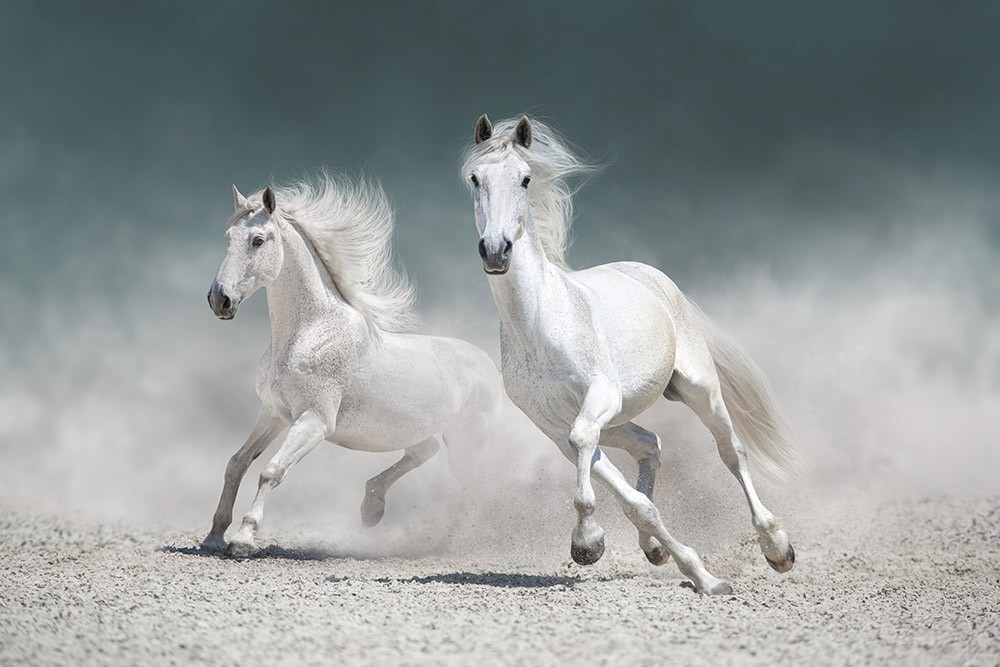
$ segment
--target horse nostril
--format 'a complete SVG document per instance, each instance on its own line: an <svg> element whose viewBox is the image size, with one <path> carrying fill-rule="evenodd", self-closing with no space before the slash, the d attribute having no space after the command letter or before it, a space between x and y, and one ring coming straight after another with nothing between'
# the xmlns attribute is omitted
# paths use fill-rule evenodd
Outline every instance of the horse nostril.
<svg viewBox="0 0 1000 667"><path fill-rule="evenodd" d="M512 245L513 245L511 240L507 239L504 246L503 257L506 258L511 254L512 249Z"/></svg>
<svg viewBox="0 0 1000 667"><path fill-rule="evenodd" d="M210 306L211 306L212 300L212 292L210 289L209 292L207 294L207 299Z"/></svg>
<svg viewBox="0 0 1000 667"><path fill-rule="evenodd" d="M487 252L484 238L481 238L478 245L478 250L481 257L484 261L487 257Z"/></svg>
<svg viewBox="0 0 1000 667"><path fill-rule="evenodd" d="M230 297L226 296L223 301L222 306L223 309L229 309L231 305L231 301Z"/></svg>

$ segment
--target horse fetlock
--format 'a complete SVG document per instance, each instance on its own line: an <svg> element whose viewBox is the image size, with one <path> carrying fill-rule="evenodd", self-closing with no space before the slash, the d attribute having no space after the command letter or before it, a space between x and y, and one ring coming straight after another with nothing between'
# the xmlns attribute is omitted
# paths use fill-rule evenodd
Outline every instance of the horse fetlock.
<svg viewBox="0 0 1000 667"><path fill-rule="evenodd" d="M754 516L752 522L758 534L764 535L779 532L783 532L780 528L777 519L772 515L768 513Z"/></svg>
<svg viewBox="0 0 1000 667"><path fill-rule="evenodd" d="M262 513L253 509L243 517L237 536L233 539L241 539L245 537L251 541L258 530L259 524L262 519Z"/></svg>
<svg viewBox="0 0 1000 667"><path fill-rule="evenodd" d="M588 516L592 515L596 508L596 495L591 488L589 493L582 491L577 493L574 498L574 506L579 516Z"/></svg>

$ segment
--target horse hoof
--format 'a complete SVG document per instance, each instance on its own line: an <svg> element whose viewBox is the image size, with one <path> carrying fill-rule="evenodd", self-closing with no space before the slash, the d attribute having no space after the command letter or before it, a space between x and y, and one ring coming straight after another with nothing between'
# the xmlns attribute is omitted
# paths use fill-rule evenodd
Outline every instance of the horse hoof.
<svg viewBox="0 0 1000 667"><path fill-rule="evenodd" d="M571 542L571 554L572 558L577 564L585 566L596 563L603 555L605 548L603 535L593 546L589 547L580 546L575 543Z"/></svg>
<svg viewBox="0 0 1000 667"><path fill-rule="evenodd" d="M789 543L788 552L785 559L780 562L772 560L765 555L765 558L772 569L780 573L785 573L789 571L793 568L795 561L795 552L793 547Z"/></svg>
<svg viewBox="0 0 1000 667"><path fill-rule="evenodd" d="M363 526L367 528L373 527L379 524L384 517L385 509L384 503L380 503L376 506L374 503L370 504L366 501L361 508L361 517Z"/></svg>
<svg viewBox="0 0 1000 667"><path fill-rule="evenodd" d="M661 545L649 551L644 553L648 561L655 566L661 566L665 564L669 561L670 555Z"/></svg>
<svg viewBox="0 0 1000 667"><path fill-rule="evenodd" d="M254 554L257 550L257 548L254 544L238 542L234 541L229 544L224 553L226 558L238 560L245 560Z"/></svg>
<svg viewBox="0 0 1000 667"><path fill-rule="evenodd" d="M728 582L721 581L708 590L707 594L712 595L732 595L734 591L732 587Z"/></svg>
<svg viewBox="0 0 1000 667"><path fill-rule="evenodd" d="M226 541L222 538L211 536L207 536L202 542L200 546L200 550L212 553L223 553L227 546Z"/></svg>

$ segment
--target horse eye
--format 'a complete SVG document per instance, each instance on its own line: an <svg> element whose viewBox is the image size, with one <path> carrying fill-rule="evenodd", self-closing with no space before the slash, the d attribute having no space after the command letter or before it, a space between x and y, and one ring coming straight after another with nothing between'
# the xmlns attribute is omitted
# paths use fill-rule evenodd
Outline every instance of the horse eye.
<svg viewBox="0 0 1000 667"><path fill-rule="evenodd" d="M521 184L522 187L526 189L531 181L531 177L529 176L525 176Z"/></svg>
<svg viewBox="0 0 1000 667"><path fill-rule="evenodd" d="M473 186L478 188L480 184L479 180L475 174L470 175L470 180L473 185Z"/></svg>
<svg viewBox="0 0 1000 667"><path fill-rule="evenodd" d="M254 247L258 247L262 246L265 240L263 237L255 237L252 242L252 246Z"/></svg>

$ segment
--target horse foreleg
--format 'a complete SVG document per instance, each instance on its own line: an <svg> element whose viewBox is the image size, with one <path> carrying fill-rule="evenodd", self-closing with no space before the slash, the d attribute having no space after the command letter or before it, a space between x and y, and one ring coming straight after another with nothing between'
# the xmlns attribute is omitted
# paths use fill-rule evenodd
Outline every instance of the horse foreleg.
<svg viewBox="0 0 1000 667"><path fill-rule="evenodd" d="M247 558L257 550L255 540L256 531L263 517L263 508L266 498L273 489L280 484L287 472L317 445L324 440L328 432L326 426L321 418L311 411L306 411L293 423L285 440L276 454L269 462L260 476L258 491L250 509L244 517L240 529L233 537L225 552L227 557Z"/></svg>
<svg viewBox="0 0 1000 667"><path fill-rule="evenodd" d="M591 480L591 469L594 461L601 456L598 447L602 429L621 409L621 395L610 383L602 379L596 381L588 388L579 413L572 425L569 436L569 442L576 455L577 476L577 489L574 499L574 505L578 514L578 522L571 539L571 556L577 564L588 565L597 562L604 553L604 532L593 516L596 506L596 497Z"/></svg>
<svg viewBox="0 0 1000 667"><path fill-rule="evenodd" d="M628 452L639 466L638 477L635 488L652 501L656 474L659 467L661 446L659 437L654 433L631 422L603 431L600 440L601 447L613 447ZM650 533L639 530L639 545L649 561L655 565L664 565L669 559L669 554Z"/></svg>
<svg viewBox="0 0 1000 667"><path fill-rule="evenodd" d="M221 552L226 546L224 535L231 523L234 504L241 481L250 465L266 448L284 426L282 420L270 410L262 406L252 430L244 444L230 459L226 468L222 493L213 518L211 531L202 543L201 548Z"/></svg>
<svg viewBox="0 0 1000 667"><path fill-rule="evenodd" d="M667 530L656 507L646 495L635 489L627 482L619 470L605 457L599 457L594 463L593 468L594 474L612 491L627 517L639 531L652 534L659 542L674 558L681 572L691 580L699 593L710 594L730 594L733 590L728 583L715 577L707 571L697 552L676 540Z"/></svg>
<svg viewBox="0 0 1000 667"><path fill-rule="evenodd" d="M362 524L366 527L372 527L378 524L384 516L385 508L385 495L388 489L405 474L417 468L435 455L439 448L439 443L433 436L405 450L402 458L390 467L368 480L365 485L366 491L361 507Z"/></svg>

